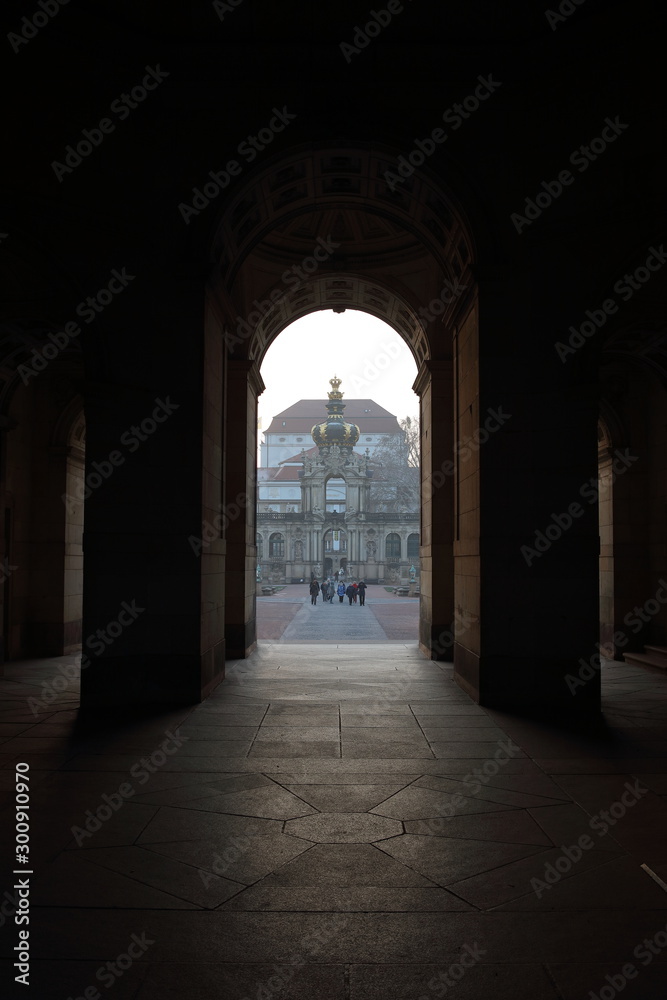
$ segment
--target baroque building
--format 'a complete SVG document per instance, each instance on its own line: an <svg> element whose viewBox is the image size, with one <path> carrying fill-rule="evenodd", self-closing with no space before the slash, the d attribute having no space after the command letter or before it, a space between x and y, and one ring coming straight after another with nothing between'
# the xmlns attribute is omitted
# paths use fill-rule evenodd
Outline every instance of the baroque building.
<svg viewBox="0 0 667 1000"><path fill-rule="evenodd" d="M342 576L348 579L364 579L370 583L401 584L419 576L419 509L408 510L400 501L400 488L373 453L382 454L381 445L401 439L402 432L395 417L370 400L356 401L356 410L379 415L359 425L346 421L341 380L334 376L325 406L328 415L313 426L309 436L315 446L279 462L277 466L258 469L257 543L257 581L269 583L297 583L315 578ZM280 414L271 424L262 447L262 456L276 453L274 424L280 424ZM414 477L418 489L418 469L405 467L401 479ZM362 454L354 448L363 437L374 444ZM292 409L303 410L308 401L299 401ZM378 422L386 427L387 437L377 430Z"/></svg>

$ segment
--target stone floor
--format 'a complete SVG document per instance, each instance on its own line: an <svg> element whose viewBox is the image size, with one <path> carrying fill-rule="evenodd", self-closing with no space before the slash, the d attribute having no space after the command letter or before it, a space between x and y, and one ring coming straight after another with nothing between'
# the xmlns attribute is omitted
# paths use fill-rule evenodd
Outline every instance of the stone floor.
<svg viewBox="0 0 667 1000"><path fill-rule="evenodd" d="M205 703L106 729L99 723L91 732L76 726L77 684L71 658L10 665L1 686L0 768L3 847L13 841L15 763L28 762L31 788L31 995L42 1000L110 996L117 1000L314 1000L422 1000L445 996L465 1000L607 1000L619 993L629 1000L663 1000L667 994L667 891L641 865L667 882L667 677L617 663L603 669L605 721L581 731L549 727L477 707L452 681L450 666L423 660L412 644L359 646L262 644L251 659L231 665L227 679ZM30 995L14 984L14 858L2 862L2 996Z"/></svg>

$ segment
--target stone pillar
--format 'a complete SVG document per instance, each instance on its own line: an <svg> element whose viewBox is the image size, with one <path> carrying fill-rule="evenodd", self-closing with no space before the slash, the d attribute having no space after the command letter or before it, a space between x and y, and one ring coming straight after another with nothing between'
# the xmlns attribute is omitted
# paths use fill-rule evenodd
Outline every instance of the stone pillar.
<svg viewBox="0 0 667 1000"><path fill-rule="evenodd" d="M599 671L589 667L596 657L599 627L598 503L587 501L581 489L597 476L597 401L595 387L586 382L581 366L564 364L554 346L563 338L579 305L565 296L547 315L531 313L531 304L545 301L549 281L572 294L561 259L532 255L532 273L525 285L511 278L480 284L479 300L455 336L457 400L456 455L456 601L461 620L455 648L455 678L482 705L529 713L566 715L599 711Z"/></svg>
<svg viewBox="0 0 667 1000"><path fill-rule="evenodd" d="M204 311L204 283L166 276L152 280L146 275L110 308L103 326L89 332L90 367L98 373L86 383L86 482L97 484L86 501L84 541L83 654L81 684L82 709L197 702L223 677L222 615L224 547L217 541L221 494L222 358L220 328L211 310Z"/></svg>
<svg viewBox="0 0 667 1000"><path fill-rule="evenodd" d="M423 362L413 388L420 397L421 456L421 495L420 559L421 575L420 614L420 645L423 651L433 659L452 660L454 608L453 511L453 374L452 361Z"/></svg>
<svg viewBox="0 0 667 1000"><path fill-rule="evenodd" d="M256 589L254 584L256 561L256 469L257 399L265 387L255 362L230 360L228 364L225 427L225 493L228 505L239 508L239 516L230 519L226 532L227 551L225 629L228 659L242 658L248 655L256 645ZM283 528L282 522L276 520L274 530L279 531Z"/></svg>

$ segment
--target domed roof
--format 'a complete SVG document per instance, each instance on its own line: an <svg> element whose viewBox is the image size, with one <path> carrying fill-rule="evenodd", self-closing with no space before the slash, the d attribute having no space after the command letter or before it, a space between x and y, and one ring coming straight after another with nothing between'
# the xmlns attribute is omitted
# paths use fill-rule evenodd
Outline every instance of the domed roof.
<svg viewBox="0 0 667 1000"><path fill-rule="evenodd" d="M343 393L338 389L342 381L335 376L330 381L333 390L328 393L329 402L325 405L329 415L326 420L315 425L311 431L311 435L316 445L321 448L327 448L335 444L347 450L352 450L358 441L361 432L357 425L345 421L343 413L345 406L343 402Z"/></svg>

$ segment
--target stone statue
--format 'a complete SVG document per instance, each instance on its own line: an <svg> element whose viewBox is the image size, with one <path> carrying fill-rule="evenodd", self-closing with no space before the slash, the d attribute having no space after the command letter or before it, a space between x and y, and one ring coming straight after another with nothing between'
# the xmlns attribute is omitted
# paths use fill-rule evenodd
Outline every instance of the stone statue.
<svg viewBox="0 0 667 1000"><path fill-rule="evenodd" d="M300 538L295 541L294 551L295 555L295 561L299 562L303 560L303 542Z"/></svg>
<svg viewBox="0 0 667 1000"><path fill-rule="evenodd" d="M256 567L256 578L257 582L260 582L262 578L262 572L261 565L259 562Z"/></svg>
<svg viewBox="0 0 667 1000"><path fill-rule="evenodd" d="M374 562L377 548L376 542L372 539L367 541L367 559Z"/></svg>
<svg viewBox="0 0 667 1000"><path fill-rule="evenodd" d="M414 566L414 564L412 564L410 568L410 578L411 582L415 583L416 570Z"/></svg>

